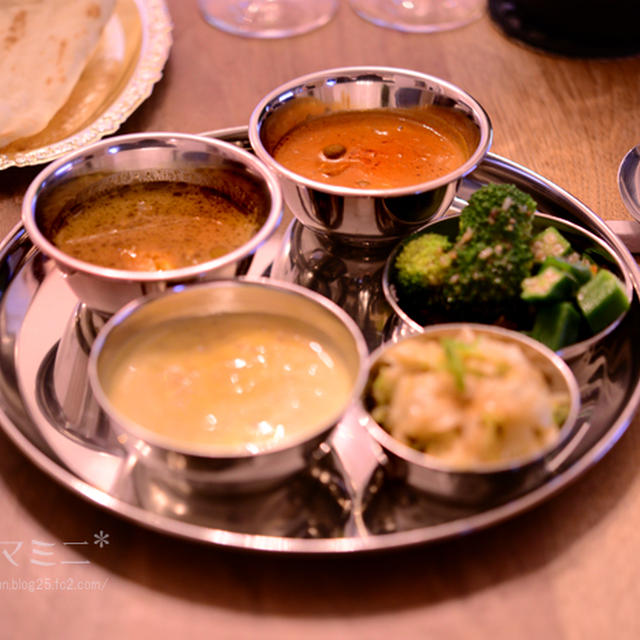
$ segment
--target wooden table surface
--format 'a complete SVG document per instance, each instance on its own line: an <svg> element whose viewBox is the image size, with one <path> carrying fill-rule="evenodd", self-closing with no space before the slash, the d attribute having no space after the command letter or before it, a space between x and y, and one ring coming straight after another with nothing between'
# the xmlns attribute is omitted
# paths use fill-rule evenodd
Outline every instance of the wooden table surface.
<svg viewBox="0 0 640 640"><path fill-rule="evenodd" d="M329 558L282 557L229 551L178 540L134 526L77 498L40 471L0 432L0 638L206 637L211 638L472 638L567 639L640 637L640 420L636 418L615 448L595 467L553 499L516 519L464 538L393 553ZM344 1L332 23L309 35L273 41L249 40L227 35L204 24L193 0L170 0L174 43L163 77L148 100L129 119L120 131L163 130L194 132L246 124L253 107L270 89L296 76L328 67L365 64L404 67L439 76L464 88L485 106L496 130L492 151L515 161L557 183L606 219L628 219L616 187L616 169L623 154L640 140L640 57L614 60L572 60L533 51L505 38L487 17L458 30L428 35L408 35L376 27L358 18ZM21 197L38 168L9 169L0 174L0 230L3 235L18 221ZM100 530L109 535L106 547L91 544ZM52 559L54 567L33 563Z"/></svg>

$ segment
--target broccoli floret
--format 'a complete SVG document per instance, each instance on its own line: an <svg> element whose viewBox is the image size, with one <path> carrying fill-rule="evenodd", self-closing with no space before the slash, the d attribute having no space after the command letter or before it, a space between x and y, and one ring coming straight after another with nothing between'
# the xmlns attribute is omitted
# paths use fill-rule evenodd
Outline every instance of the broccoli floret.
<svg viewBox="0 0 640 640"><path fill-rule="evenodd" d="M446 299L452 303L500 304L519 297L522 280L530 275L531 261L531 252L527 244L519 243L514 246L507 247L502 243L494 245L482 243L467 244L458 250L449 275L443 287Z"/></svg>
<svg viewBox="0 0 640 640"><path fill-rule="evenodd" d="M404 308L415 319L421 322L438 321L440 317L450 320L473 320L491 323L507 319L517 325L519 315L525 316L528 310L528 303L520 301L521 282L532 273L533 259L531 245L533 220L536 204L534 200L511 184L489 184L477 190L461 213L457 238L453 244L447 237L433 233L423 233L407 242L395 260L393 280Z"/></svg>
<svg viewBox="0 0 640 640"><path fill-rule="evenodd" d="M450 251L452 244L446 236L433 233L424 233L413 238L407 242L399 252L394 263L396 283L404 295L424 294L426 290L440 287L444 281L452 261Z"/></svg>
<svg viewBox="0 0 640 640"><path fill-rule="evenodd" d="M527 194L520 190L512 184L494 184L484 185L469 197L468 205L461 211L459 228L461 236L472 233L474 237L474 243L483 242L487 245L491 245L498 241L505 241L526 238L529 243L532 233L533 217L536 207L535 201Z"/></svg>
<svg viewBox="0 0 640 640"><path fill-rule="evenodd" d="M443 287L447 303L459 305L467 311L470 306L489 316L511 311L510 302L519 298L522 280L530 275L533 262L531 243L533 216L536 207L535 200L512 185L504 184L489 184L476 191L470 198L468 204L461 213L459 234L453 250L455 256Z"/></svg>

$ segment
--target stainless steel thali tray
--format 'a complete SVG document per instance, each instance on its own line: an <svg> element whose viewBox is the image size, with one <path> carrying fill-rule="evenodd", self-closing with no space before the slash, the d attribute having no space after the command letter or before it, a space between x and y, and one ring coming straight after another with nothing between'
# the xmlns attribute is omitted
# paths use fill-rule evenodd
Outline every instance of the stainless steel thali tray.
<svg viewBox="0 0 640 640"><path fill-rule="evenodd" d="M505 159L489 154L476 171L465 178L458 193L457 206L478 186L491 181L511 181L530 193L538 202L539 210L584 226L607 242L628 270L635 291L631 309L617 329L571 364L581 385L586 426L579 441L558 460L553 472L539 485L517 488L497 502L473 508L449 505L412 490L387 475L377 450L353 414L344 418L329 445L321 449L309 469L282 486L260 494L228 497L194 492L156 477L123 455L97 409L85 380L86 344L101 322L83 309L49 260L34 249L22 226L15 227L0 247L0 424L7 435L30 460L60 484L94 504L138 524L174 536L227 547L282 553L319 554L384 550L437 541L482 529L514 516L551 497L595 464L617 441L631 421L640 401L640 356L634 333L640 319L640 277L636 264L623 244L601 219L565 191L541 177ZM280 245L267 244L255 259L259 272L272 261L281 260L291 242L291 225ZM245 127L211 134L248 147Z"/></svg>
<svg viewBox="0 0 640 640"><path fill-rule="evenodd" d="M31 136L17 140L0 149L0 169L16 166L38 165L50 161L115 131L151 93L153 86L160 78L172 44L170 15L163 0L117 0L113 14L107 23L95 50L67 101L53 117L45 129Z"/></svg>

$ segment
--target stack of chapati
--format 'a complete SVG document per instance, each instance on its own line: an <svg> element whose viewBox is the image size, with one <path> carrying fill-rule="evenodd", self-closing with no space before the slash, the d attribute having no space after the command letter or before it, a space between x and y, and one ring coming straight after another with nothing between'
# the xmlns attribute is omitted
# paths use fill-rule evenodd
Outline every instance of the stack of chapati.
<svg viewBox="0 0 640 640"><path fill-rule="evenodd" d="M65 104L98 43L103 30L114 9L115 0L0 0L0 149L15 140L35 134L44 129L57 111Z"/></svg>

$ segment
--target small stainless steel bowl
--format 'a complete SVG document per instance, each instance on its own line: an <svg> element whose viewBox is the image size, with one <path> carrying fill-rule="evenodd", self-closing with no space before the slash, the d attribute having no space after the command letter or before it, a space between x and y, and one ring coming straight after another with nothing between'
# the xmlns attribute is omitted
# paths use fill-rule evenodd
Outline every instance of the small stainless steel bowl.
<svg viewBox="0 0 640 640"><path fill-rule="evenodd" d="M113 316L100 332L93 345L88 364L88 375L93 392L124 448L146 468L160 475L164 480L189 489L207 489L227 491L256 490L266 488L303 469L320 444L325 442L342 415L319 421L316 428L305 435L288 438L278 447L255 453L243 449L208 445L186 444L158 434L134 422L115 409L101 384L131 339L158 323L174 319L230 313L269 313L301 321L325 335L342 355L350 375L351 387L348 401L342 409L347 409L361 394L366 376L364 364L368 353L364 339L352 319L336 305L320 295L298 286L266 280L234 279L181 287L133 301Z"/></svg>
<svg viewBox="0 0 640 640"><path fill-rule="evenodd" d="M244 271L252 254L276 230L282 215L282 196L278 181L256 157L232 144L204 137L179 133L142 133L108 138L74 152L47 166L29 186L23 201L22 220L28 235L39 250L53 259L78 297L93 310L110 314L138 296L155 291L161 291L175 284L233 276ZM164 271L135 271L107 268L76 259L57 248L49 239L50 229L69 207L80 202L89 194L99 193L119 185L142 181L151 182L160 181L181 181L212 187L239 205L257 210L264 221L260 229L248 242L223 256L196 265Z"/></svg>
<svg viewBox="0 0 640 640"><path fill-rule="evenodd" d="M525 458L490 464L477 464L462 468L451 465L435 457L412 448L396 439L374 420L369 413L373 403L370 393L370 387L377 365L387 352L400 342L388 342L373 352L369 360L369 380L363 394L361 423L382 448L387 458L387 469L392 476L401 478L414 488L455 503L473 505L499 500L535 486L551 473L559 460L563 459L581 438L582 430L578 420L581 403L578 385L571 370L562 358L540 343L522 334L503 328L471 323L448 323L425 328L422 333L404 338L401 342L434 339L457 336L462 329L470 329L477 335L518 345L530 361L542 370L552 389L566 392L570 400L568 415L560 429L556 440L545 448Z"/></svg>
<svg viewBox="0 0 640 640"><path fill-rule="evenodd" d="M346 242L365 243L399 238L445 212L451 203L461 179L478 165L490 147L492 136L492 128L489 118L479 103L459 88L439 78L408 70L383 67L347 67L313 73L290 81L268 94L254 109L249 122L249 140L258 157L279 175L283 189L285 202L300 222L318 232L337 234ZM308 116L328 111L362 110L390 108L408 111L429 105L451 107L465 117L477 134L477 145L468 160L456 170L441 178L407 187L380 190L351 188L329 185L300 176L274 160L271 153L275 145L284 135Z"/></svg>
<svg viewBox="0 0 640 640"><path fill-rule="evenodd" d="M581 253L588 250L597 253L597 259L623 281L628 299L631 301L633 297L633 286L630 276L621 259L606 243L594 234L580 226L558 217L536 212L533 223L535 232L540 231L548 226L554 226L567 238L576 251ZM424 233L438 233L454 239L458 232L459 214L453 214L427 225L419 231L400 242L389 255L382 273L382 286L385 297L400 322L395 328L396 331L419 333L424 331L424 326L410 315L401 304L394 283L394 265L397 256L406 242L417 235ZM558 354L567 361L571 361L589 352L619 325L626 314L626 311L601 331L587 338L559 350ZM521 330L528 327L516 327Z"/></svg>

